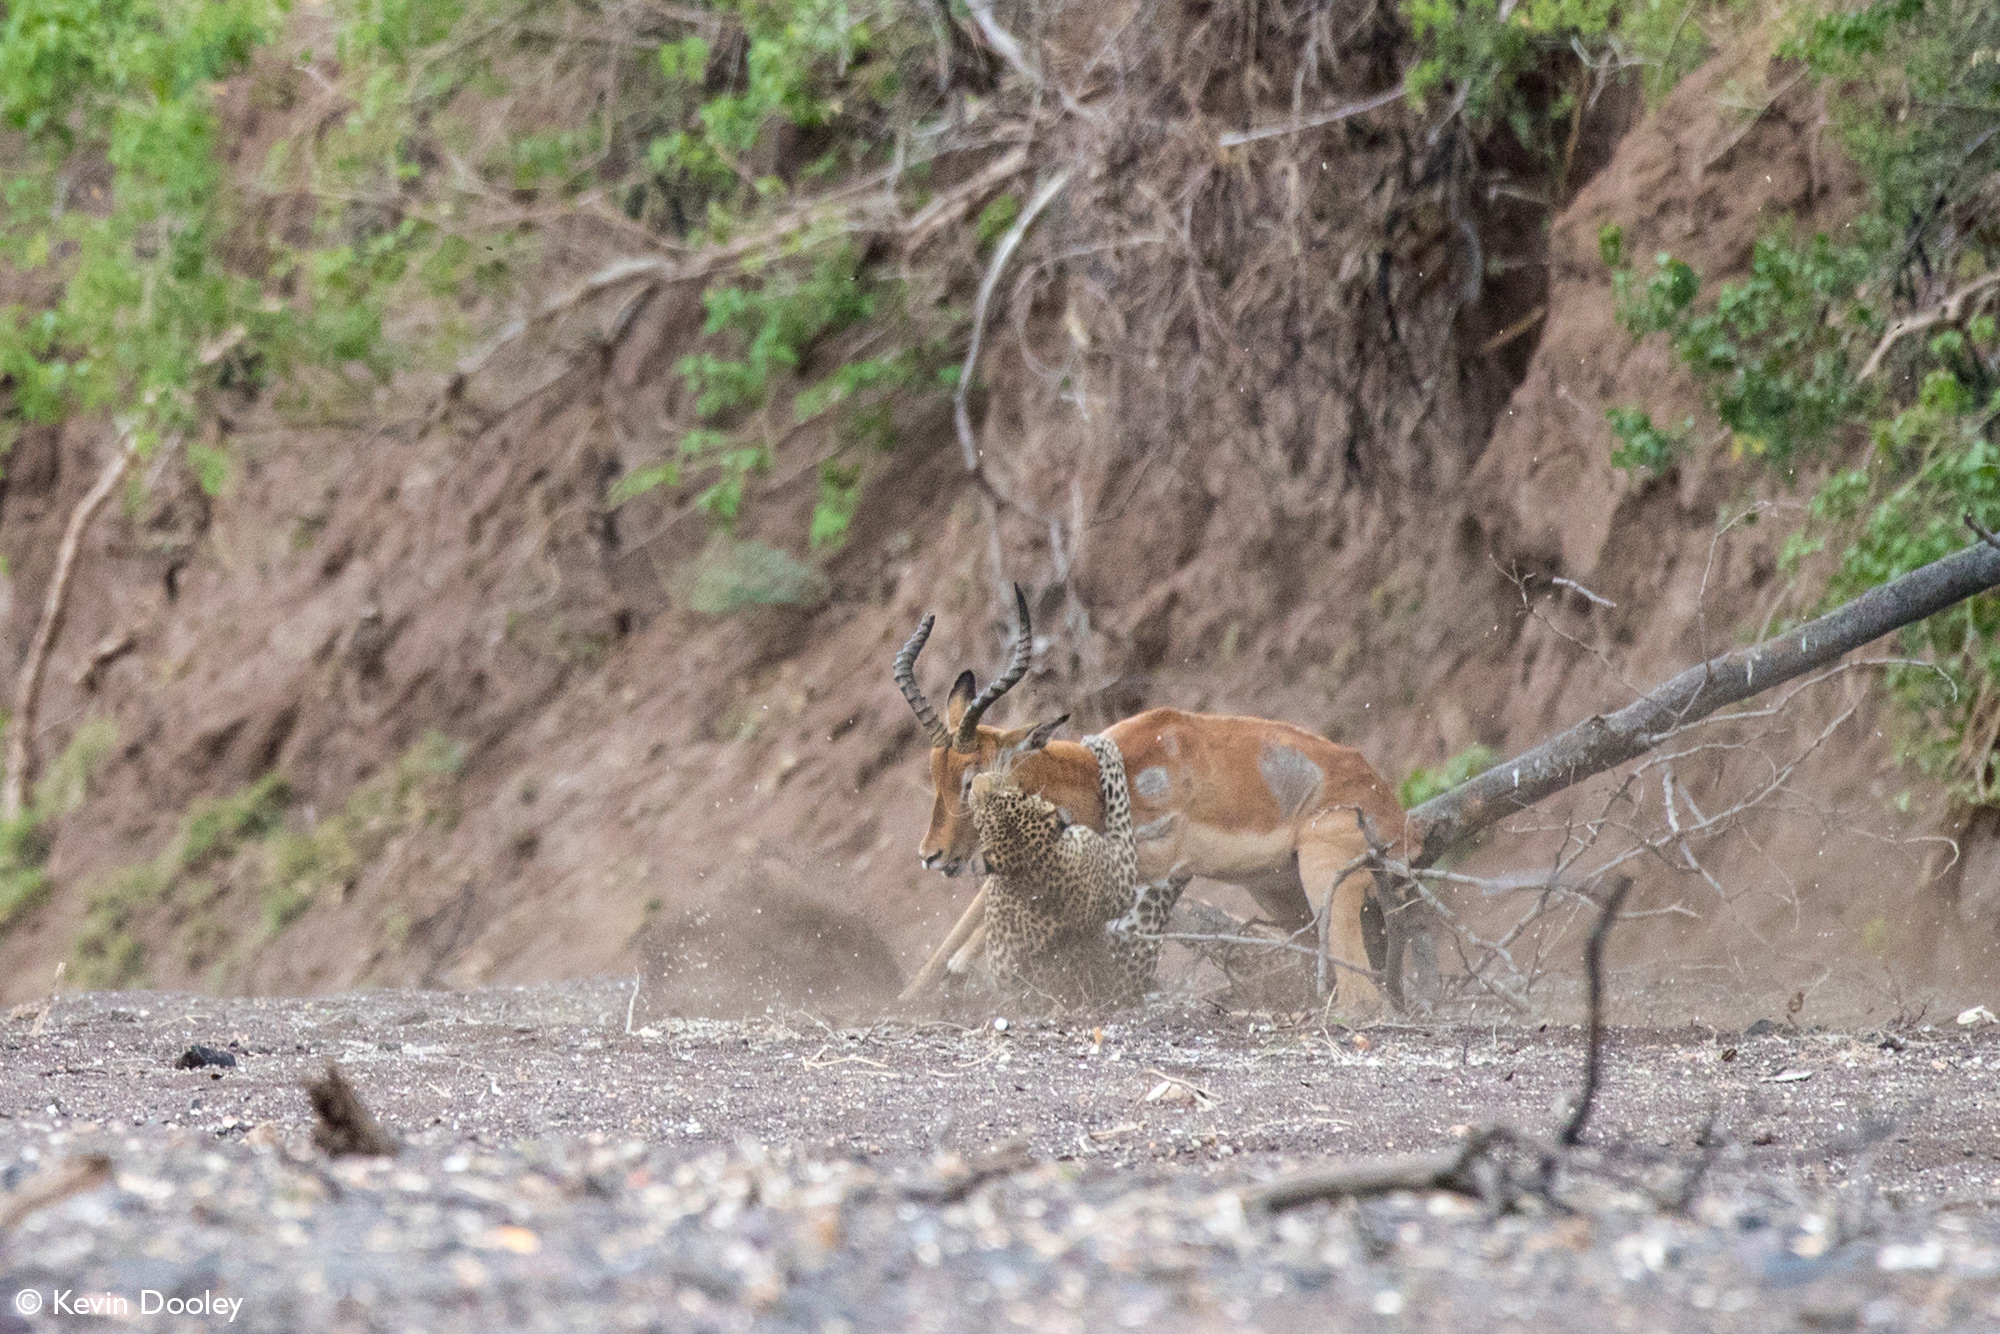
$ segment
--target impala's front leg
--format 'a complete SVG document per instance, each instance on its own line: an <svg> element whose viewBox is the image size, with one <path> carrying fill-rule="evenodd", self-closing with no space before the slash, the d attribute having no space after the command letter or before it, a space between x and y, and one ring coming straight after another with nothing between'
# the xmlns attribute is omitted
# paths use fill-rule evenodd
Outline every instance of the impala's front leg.
<svg viewBox="0 0 2000 1334"><path fill-rule="evenodd" d="M1344 829L1337 826L1341 816L1331 812L1321 817L1318 828L1308 830L1299 850L1299 871L1306 897L1315 914L1327 913L1326 939L1329 956L1345 966L1333 969L1338 1011L1350 1019L1376 1018L1386 1009L1383 994L1372 977L1363 921L1363 906L1374 881L1367 867L1354 864L1369 851L1366 840L1348 814ZM1354 867L1343 879L1341 871Z"/></svg>

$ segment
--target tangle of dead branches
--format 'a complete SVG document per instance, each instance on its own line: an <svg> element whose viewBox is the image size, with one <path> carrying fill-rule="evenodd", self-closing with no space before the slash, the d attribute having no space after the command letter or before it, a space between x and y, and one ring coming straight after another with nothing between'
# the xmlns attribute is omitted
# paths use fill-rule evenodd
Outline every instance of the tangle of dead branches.
<svg viewBox="0 0 2000 1334"><path fill-rule="evenodd" d="M1770 866L1777 885L1730 886L1710 867L1708 851L1732 835L1755 847L1751 817L1806 819L1823 835L1854 827L1796 783L1801 771L1857 714L1861 700L1852 693L1808 716L1802 700L1861 671L1925 665L1904 658L1853 656L1853 651L1899 627L2000 582L2000 541L1968 520L1978 542L1770 640L1710 660L1647 692L1628 685L1596 647L1556 626L1532 600L1526 579L1517 580L1526 610L1579 649L1592 652L1637 700L1622 711L1594 718L1408 812L1416 854L1398 859L1363 819L1370 852L1342 871L1372 870L1385 919L1424 913L1424 929L1443 935L1461 968L1446 984L1461 998L1477 994L1525 1016L1549 958L1598 900L1594 886L1626 883L1640 865L1666 871L1695 890L1623 916L1704 918L1764 893L1798 913L1796 889L1784 867ZM1511 814L1508 833L1550 839L1555 847L1546 866L1532 872L1476 877L1437 863L1451 846ZM1530 815L1532 805L1571 785L1613 770L1589 806L1550 820ZM1355 966L1285 939L1266 942L1267 950L1317 955L1315 984L1324 995L1330 966ZM1392 954L1377 980L1400 1003L1400 960ZM1497 905L1522 898L1526 905L1511 913ZM1624 889L1608 899L1621 911Z"/></svg>
<svg viewBox="0 0 2000 1334"><path fill-rule="evenodd" d="M1097 623L1078 578L1095 556L1089 530L1178 487L1195 441L1220 440L1254 471L1273 512L1296 532L1336 522L1343 493L1417 494L1458 473L1453 422L1489 411L1500 381L1486 371L1522 311L1486 311L1480 300L1488 266L1519 258L1490 236L1538 236L1548 192L1481 190L1499 175L1451 108L1413 109L1400 94L1406 47L1395 9L1366 0L1229 0L1196 9L1150 0L1115 13L1079 0L985 0L967 10L923 7L937 49L906 68L891 157L819 190L794 187L771 212L743 218L725 241L693 245L652 213L626 207L647 185L637 122L617 121L619 69L646 46L694 32L726 63L743 35L731 16L637 4L534 12L502 5L423 59L436 64L488 57L509 71L535 60L568 76L495 109L488 140L503 120L612 118L597 186L526 206L473 169L491 142L453 150L419 182L337 183L306 148L293 175L303 192L365 214L471 238L484 227L532 232L553 281L462 359L423 417L426 427L463 413L485 428L582 376L605 373L650 301L693 299L706 284L790 261L810 243L843 237L898 273L914 309L968 311L949 333L966 352L952 407L962 466L978 501L994 586L1019 577L1047 594L1044 618L1066 649L1043 664L1073 698L1095 698L1122 677L1115 628ZM1010 441L984 438L982 373L1002 378L1021 407L1073 412L1112 446L1101 480L1019 455ZM1026 205L983 257L967 222L1005 192ZM1257 421L1255 399L1274 392L1339 418ZM773 491L813 471L783 465L750 486ZM318 75L330 118L342 112L341 90ZM509 37L524 22L535 30L526 46Z"/></svg>
<svg viewBox="0 0 2000 1334"><path fill-rule="evenodd" d="M1468 1129L1463 1144L1451 1153L1342 1163L1287 1175L1256 1190L1246 1203L1259 1210L1277 1212L1317 1201L1370 1198L1398 1191L1447 1191L1480 1200L1496 1213L1509 1211L1531 1197L1558 1211L1567 1210L1557 1193L1560 1175L1579 1143L1601 1086L1604 1021L1603 952L1631 882L1621 878L1602 898L1584 955L1588 986L1584 1068L1578 1092L1565 1124L1551 1142L1499 1123Z"/></svg>

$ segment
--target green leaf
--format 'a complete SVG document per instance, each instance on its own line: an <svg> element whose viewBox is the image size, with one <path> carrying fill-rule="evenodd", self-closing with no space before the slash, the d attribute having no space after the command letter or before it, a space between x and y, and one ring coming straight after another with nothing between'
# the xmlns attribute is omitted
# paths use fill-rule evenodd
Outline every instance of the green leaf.
<svg viewBox="0 0 2000 1334"><path fill-rule="evenodd" d="M677 485L679 481L679 467L674 462L660 462L637 469L620 478L607 491L604 504L608 507L613 507L663 486Z"/></svg>

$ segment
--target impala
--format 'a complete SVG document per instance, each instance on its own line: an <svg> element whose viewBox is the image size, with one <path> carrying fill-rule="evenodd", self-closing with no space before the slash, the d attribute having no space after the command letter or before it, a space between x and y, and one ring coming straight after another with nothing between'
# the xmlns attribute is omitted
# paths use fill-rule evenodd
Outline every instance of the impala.
<svg viewBox="0 0 2000 1334"><path fill-rule="evenodd" d="M1183 880L1199 876L1244 887L1268 919L1287 930L1304 931L1324 916L1326 949L1343 965L1337 988L1341 1009L1356 1013L1379 1011L1383 998L1371 977L1363 911L1374 881L1359 865L1368 850L1363 815L1391 848L1402 833L1403 813L1388 785L1359 751L1282 721L1155 708L1118 722L1105 731L1122 752L1130 784L1141 883ZM1006 671L979 692L971 670L958 675L941 720L915 680L915 664L936 620L927 614L894 660L893 677L929 738L934 807L919 853L922 865L955 877L978 850L965 798L973 777L1006 754L1023 789L1040 793L1079 822L1102 831L1103 815L1096 762L1085 745L1051 738L1066 717L1006 731L984 724L984 714L1028 672L1032 640L1027 599L1016 586L1017 632ZM976 900L952 933L942 956L969 935L980 905Z"/></svg>

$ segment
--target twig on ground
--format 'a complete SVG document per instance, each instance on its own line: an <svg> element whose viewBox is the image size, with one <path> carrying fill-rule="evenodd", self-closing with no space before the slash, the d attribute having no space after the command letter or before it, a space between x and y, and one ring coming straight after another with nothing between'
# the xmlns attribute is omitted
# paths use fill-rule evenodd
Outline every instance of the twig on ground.
<svg viewBox="0 0 2000 1334"><path fill-rule="evenodd" d="M5 1234L33 1213L110 1182L113 1177L113 1164L109 1154L91 1153L69 1158L59 1167L31 1178L16 1190L0 1196L0 1234Z"/></svg>
<svg viewBox="0 0 2000 1334"><path fill-rule="evenodd" d="M1555 1177L1569 1150L1577 1146L1600 1085L1603 999L1602 949L1632 883L1629 877L1619 877L1603 898L1597 923L1587 943L1585 960L1590 986L1590 1009L1585 1072L1575 1107L1553 1146L1499 1124L1471 1130L1461 1148L1451 1153L1349 1163L1291 1174L1254 1192L1246 1204L1273 1212L1323 1200L1368 1198L1398 1191L1447 1191L1483 1201L1496 1209L1510 1209L1522 1197L1537 1197L1558 1210L1564 1207L1553 1194ZM1501 1159L1499 1150L1516 1149L1528 1162L1524 1173Z"/></svg>
<svg viewBox="0 0 2000 1334"><path fill-rule="evenodd" d="M362 1103L335 1063L329 1060L323 1079L304 1085L316 1114L312 1137L314 1145L330 1156L393 1156L400 1152L401 1142L382 1127Z"/></svg>
<svg viewBox="0 0 2000 1334"><path fill-rule="evenodd" d="M1456 1152L1344 1163L1285 1176L1248 1195L1244 1205L1254 1210L1277 1212L1320 1201L1371 1198L1400 1191L1444 1191L1500 1205L1527 1193L1547 1198L1546 1173L1541 1170L1549 1150L1506 1127L1488 1126L1470 1132ZM1536 1161L1537 1169L1525 1187L1495 1162L1487 1172L1481 1170L1497 1149L1524 1148Z"/></svg>
<svg viewBox="0 0 2000 1334"><path fill-rule="evenodd" d="M940 1162L937 1179L905 1187L903 1194L910 1199L941 1205L958 1203L989 1182L1019 1173L1034 1165L1035 1160L1027 1140L1011 1139L995 1145L969 1160L950 1155Z"/></svg>
<svg viewBox="0 0 2000 1334"><path fill-rule="evenodd" d="M1574 1109L1560 1136L1562 1145L1573 1147L1579 1144L1600 1085L1602 1065L1603 1011L1603 951L1611 929L1632 884L1630 876L1620 876L1605 894L1597 921L1586 942L1585 951L1588 1009L1586 1060L1582 1084Z"/></svg>

